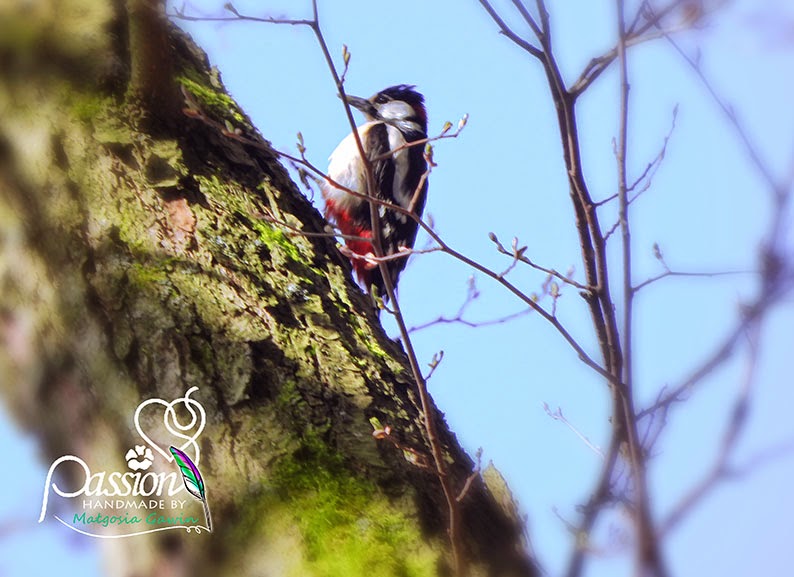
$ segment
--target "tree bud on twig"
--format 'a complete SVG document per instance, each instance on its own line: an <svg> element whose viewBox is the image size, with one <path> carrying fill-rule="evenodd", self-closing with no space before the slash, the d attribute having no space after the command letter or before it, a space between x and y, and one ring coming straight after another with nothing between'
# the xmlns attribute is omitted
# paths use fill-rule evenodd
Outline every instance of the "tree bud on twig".
<svg viewBox="0 0 794 577"><path fill-rule="evenodd" d="M459 121L457 129L459 133L466 125L468 120L468 113L465 113L461 119Z"/></svg>

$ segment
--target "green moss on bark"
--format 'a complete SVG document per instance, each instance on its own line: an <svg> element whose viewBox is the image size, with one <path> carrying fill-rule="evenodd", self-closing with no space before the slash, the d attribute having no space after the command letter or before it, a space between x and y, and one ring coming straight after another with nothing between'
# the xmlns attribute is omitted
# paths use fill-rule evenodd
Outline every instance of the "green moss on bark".
<svg viewBox="0 0 794 577"><path fill-rule="evenodd" d="M207 77L192 69L187 69L187 75L177 76L177 82L194 97L203 110L210 113L215 117L219 119L233 120L240 124L250 128L250 125L234 100L223 91L222 85L214 86L207 82Z"/></svg>
<svg viewBox="0 0 794 577"><path fill-rule="evenodd" d="M390 575L412 577L435 575L438 565L438 552L425 543L414 519L409 519L370 482L360 476L353 476L344 465L344 460L340 455L330 452L322 441L311 437L304 440L300 451L279 462L272 479L275 490L285 499L299 529L307 554L306 570L319 577L335 577L339 575Z"/></svg>

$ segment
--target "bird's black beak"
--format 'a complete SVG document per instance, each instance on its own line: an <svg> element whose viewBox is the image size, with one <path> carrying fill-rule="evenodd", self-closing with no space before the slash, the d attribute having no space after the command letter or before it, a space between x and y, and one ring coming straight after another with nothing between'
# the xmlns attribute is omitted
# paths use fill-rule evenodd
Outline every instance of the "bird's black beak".
<svg viewBox="0 0 794 577"><path fill-rule="evenodd" d="M375 118L377 115L377 110L370 100L355 96L346 95L346 100L348 104L356 108L365 114L369 118Z"/></svg>

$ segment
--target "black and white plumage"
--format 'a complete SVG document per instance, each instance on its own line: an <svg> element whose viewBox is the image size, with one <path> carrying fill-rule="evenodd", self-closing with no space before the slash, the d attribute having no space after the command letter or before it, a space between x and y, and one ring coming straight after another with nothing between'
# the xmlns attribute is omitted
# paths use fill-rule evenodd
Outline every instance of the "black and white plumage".
<svg viewBox="0 0 794 577"><path fill-rule="evenodd" d="M365 169L352 133L342 140L330 157L328 175L332 181L364 195L372 195L421 216L426 202L427 183L423 176L427 169L423 145L405 146L406 144L427 138L427 119L423 96L410 85L398 85L384 89L368 99L347 96L348 103L363 112L367 122L357 128L366 155L371 163L376 190L368 191ZM366 199L352 195L326 181L321 190L326 204L325 217L335 222L343 234L360 238L346 240L346 244L353 256L351 260L359 280L367 290L372 286L379 297L385 296L385 286L378 265L354 255L364 256L375 253L369 240L373 238L370 204ZM418 229L417 223L407 215L381 205L378 209L382 247L385 256L413 247ZM408 257L388 260L390 276L395 286Z"/></svg>

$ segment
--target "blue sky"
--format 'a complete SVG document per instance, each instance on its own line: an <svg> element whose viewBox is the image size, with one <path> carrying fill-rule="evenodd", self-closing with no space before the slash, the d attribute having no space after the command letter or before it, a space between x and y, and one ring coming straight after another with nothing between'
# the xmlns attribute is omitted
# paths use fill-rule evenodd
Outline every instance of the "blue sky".
<svg viewBox="0 0 794 577"><path fill-rule="evenodd" d="M329 47L338 56L344 43L352 54L347 91L365 97L393 83L415 83L427 98L431 133L469 113L469 124L459 139L437 145L427 207L442 237L460 251L500 271L509 264L487 238L492 230L505 244L517 235L533 260L564 272L572 265L581 281L581 268L553 108L539 64L501 36L475 0L385 3L340 0L321 4L321 16ZM430 382L431 391L462 443L473 453L480 446L506 476L528 518L534 545L544 567L554 576L563 568L572 541L555 513L575 522L577 504L585 500L599 468L599 457L563 425L544 414L543 403L562 412L593 444L604 447L608 438L608 403L603 384L537 314L507 324L472 329L457 325L431 327L414 335L421 360L426 361L443 348L446 357ZM658 241L671 268L682 270L752 269L770 207L766 193L735 136L693 76L663 41L633 50L630 63L632 108L628 178L636 177L657 152L670 127L674 105L680 109L666 158L650 189L632 206L636 282L661 271L651 248ZM310 158L320 166L349 129L321 55L309 29L246 23L185 23L222 74L227 87L275 148L294 152L295 133L302 131ZM789 539L794 532L794 458L783 458L715 491L671 536L665 549L675 576L777 574L794 561ZM702 31L680 37L685 48L701 47L703 67L721 94L730 100L775 174L784 175L794 156L794 89L790 80L794 48L762 26L761 14L772 24L794 15L783 1L737 2ZM642 405L653 399L661 386L678 384L734 323L739 303L755 294L752 276L724 279L670 280L645 289L637 300L635 332L638 397ZM662 517L701 476L714 456L731 402L740 386L745 357L739 357L713 374L687 403L674 411L650 467L655 510ZM738 447L737 462L794 435L791 422L794 307L788 302L765 327L759 376L747 434ZM31 519L15 534L0 541L0 575L23 574L18 554L22 545L43 548L54 532L34 526L45 469L35 463L33 442L20 440L3 420L0 441L18 447L20 485L0 495L1 518ZM470 269L442 254L415 257L401 278L401 302L409 324L420 324L441 315L453 315L465 298ZM596 199L615 192L616 170L611 141L617 132L617 74L610 69L578 104L586 174ZM550 2L558 57L569 82L593 56L611 47L614 30L612 1ZM487 320L522 309L514 297L484 277L476 279L482 296L469 308L470 320ZM564 289L557 314L589 351L595 351L588 313L576 292ZM241 13L309 17L309 1L235 2ZM587 575L600 576L630 574L626 556L608 554L594 560ZM519 267L509 278L529 292L538 290L544 277ZM75 543L60 539L62 553L35 559L44 573L48 562L63 563ZM222 1L187 4L206 14L219 14ZM99 566L89 546L79 543L80 564ZM608 545L608 527L600 527L601 542Z"/></svg>

